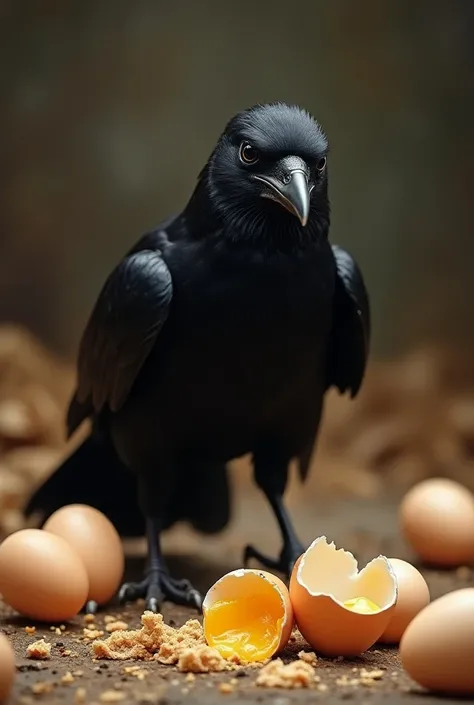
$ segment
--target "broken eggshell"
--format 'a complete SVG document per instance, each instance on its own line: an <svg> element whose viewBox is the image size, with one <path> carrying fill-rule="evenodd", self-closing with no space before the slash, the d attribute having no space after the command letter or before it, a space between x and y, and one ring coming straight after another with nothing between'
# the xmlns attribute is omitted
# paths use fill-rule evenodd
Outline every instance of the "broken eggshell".
<svg viewBox="0 0 474 705"><path fill-rule="evenodd" d="M294 625L293 614L288 588L278 577L266 571L242 568L228 573L218 580L208 591L203 602L203 625L205 638L208 644L218 649L224 658L237 660L243 663L265 660L282 650L288 642ZM246 633L246 638L242 641L239 637ZM217 616L218 609L222 609L221 615Z"/></svg>
<svg viewBox="0 0 474 705"><path fill-rule="evenodd" d="M397 582L395 574L387 558L379 556L371 561L359 573L357 561L350 552L336 548L334 543L328 543L324 535L315 540L295 564L290 583L290 596L298 629L312 648L327 656L357 656L374 644L386 629L394 610L397 598ZM362 598L374 604L374 610L369 613L358 612L342 604L354 598Z"/></svg>

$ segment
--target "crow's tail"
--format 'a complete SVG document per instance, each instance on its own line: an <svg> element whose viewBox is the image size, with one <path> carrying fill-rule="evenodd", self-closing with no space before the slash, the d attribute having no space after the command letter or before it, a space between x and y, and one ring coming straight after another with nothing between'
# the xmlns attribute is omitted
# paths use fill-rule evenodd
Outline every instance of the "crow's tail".
<svg viewBox="0 0 474 705"><path fill-rule="evenodd" d="M93 433L67 458L33 494L24 509L25 517L37 512L41 514L43 523L55 511L64 505L78 503L90 505L102 512L112 521L122 536L142 536L144 532L144 520L138 505L136 483L135 477L119 460L110 444L103 437Z"/></svg>

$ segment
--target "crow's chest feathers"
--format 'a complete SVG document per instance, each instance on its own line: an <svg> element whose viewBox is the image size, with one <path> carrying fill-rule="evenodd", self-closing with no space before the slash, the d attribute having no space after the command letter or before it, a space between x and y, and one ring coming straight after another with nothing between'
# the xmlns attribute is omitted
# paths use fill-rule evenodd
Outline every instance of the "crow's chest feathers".
<svg viewBox="0 0 474 705"><path fill-rule="evenodd" d="M175 287L174 308L183 330L190 336L193 330L205 337L212 332L219 338L242 336L269 341L268 336L294 335L298 338L310 335L320 326L324 329L330 322L334 284L334 271L325 246L305 256L289 256L281 255L266 256L255 253L246 257L217 256L204 260L191 272L181 271Z"/></svg>

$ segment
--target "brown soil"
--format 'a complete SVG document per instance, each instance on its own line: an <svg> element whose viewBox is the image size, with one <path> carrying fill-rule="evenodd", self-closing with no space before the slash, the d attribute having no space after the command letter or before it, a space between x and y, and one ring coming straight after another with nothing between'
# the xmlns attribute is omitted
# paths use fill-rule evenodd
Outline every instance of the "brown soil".
<svg viewBox="0 0 474 705"><path fill-rule="evenodd" d="M402 699L408 704L419 705L421 692L404 673L395 648L374 647L359 658L351 660L318 659L317 673L327 690L285 690L267 689L255 686L258 670L249 668L233 673L198 675L194 678L178 673L176 668L152 662L141 664L136 674L125 671L135 662L93 661L90 644L83 642L83 619L75 619L60 635L50 630L51 625L37 626L34 634L27 634L24 627L32 625L14 616L6 607L1 608L0 628L11 638L17 657L18 675L11 700L11 705L29 705L36 702L59 703L100 703L104 702L173 704L262 702L277 705L328 699L334 702L351 699L361 703L390 703ZM200 589L205 590L224 572L239 565L242 547L248 539L257 539L260 548L274 552L277 548L275 528L262 500L256 494L237 505L232 529L219 538L203 540L184 529L176 530L165 539L174 575L190 577ZM355 552L361 564L381 552L390 557L411 558L397 534L395 502L351 500L332 504L300 506L295 514L300 535L306 541L324 533L339 545ZM452 572L423 571L428 581L433 598L454 589L474 584L473 574L468 568ZM97 617L97 624L102 627L105 615L112 614L128 623L130 628L139 626L141 609L134 605L122 611L112 604ZM27 645L43 637L52 644L51 659L44 661L33 661L26 658ZM166 621L179 625L194 614L166 604L163 611ZM356 683L360 669L384 671L381 677L369 686ZM130 557L127 566L128 577L138 576L143 566L142 557ZM295 659L294 647L283 654L284 661ZM347 679L353 684L342 684Z"/></svg>

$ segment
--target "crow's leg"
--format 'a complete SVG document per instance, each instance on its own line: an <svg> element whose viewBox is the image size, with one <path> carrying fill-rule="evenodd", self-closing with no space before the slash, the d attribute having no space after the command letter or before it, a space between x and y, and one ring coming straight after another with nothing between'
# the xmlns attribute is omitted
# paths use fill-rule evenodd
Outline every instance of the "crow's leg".
<svg viewBox="0 0 474 705"><path fill-rule="evenodd" d="M267 498L279 525L283 541L283 546L278 559L273 559L262 554L251 545L246 546L244 553L244 565L253 558L269 569L278 571L290 576L296 561L305 550L297 536L286 508L284 504L283 497L287 482L289 461L285 458L267 454L254 456L254 463L255 467L254 474L255 481Z"/></svg>
<svg viewBox="0 0 474 705"><path fill-rule="evenodd" d="M126 602L144 598L146 602L146 609L154 612L158 612L163 601L168 600L176 604L192 606L200 611L202 600L200 593L192 587L188 580L176 580L170 576L161 551L160 542L160 521L155 519L147 519L146 524L148 551L148 567L144 579L138 583L124 583L119 592L119 599L122 604Z"/></svg>

